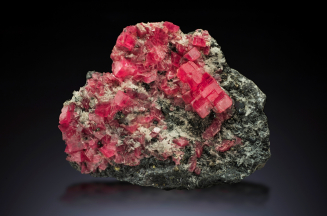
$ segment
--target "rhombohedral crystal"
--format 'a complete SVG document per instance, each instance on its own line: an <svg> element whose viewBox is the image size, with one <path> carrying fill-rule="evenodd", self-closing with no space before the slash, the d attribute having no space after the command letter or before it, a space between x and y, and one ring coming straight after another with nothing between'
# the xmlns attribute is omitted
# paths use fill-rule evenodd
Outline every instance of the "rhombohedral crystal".
<svg viewBox="0 0 327 216"><path fill-rule="evenodd" d="M90 174L95 177L110 177L144 186L151 186L163 189L190 189L207 187L217 184L238 182L255 171L262 168L270 157L269 131L266 117L263 111L266 99L265 94L251 81L237 71L229 67L219 45L206 30L199 29L185 35L176 24L169 22L158 22L156 23L140 23L124 28L118 38L110 56L113 61L112 72L103 72L89 71L86 76L88 82L78 91L74 91L72 99L64 103L59 119L59 126L66 144L67 159L74 168L84 174Z"/></svg>

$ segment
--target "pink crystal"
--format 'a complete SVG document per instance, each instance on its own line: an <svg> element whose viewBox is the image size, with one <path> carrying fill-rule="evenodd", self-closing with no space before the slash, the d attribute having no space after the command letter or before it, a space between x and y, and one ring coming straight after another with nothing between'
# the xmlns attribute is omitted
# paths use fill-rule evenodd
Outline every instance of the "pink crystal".
<svg viewBox="0 0 327 216"><path fill-rule="evenodd" d="M67 147L69 152L74 152L82 150L87 148L86 144L80 141L81 139L82 138L78 135L74 134L70 139L66 140Z"/></svg>
<svg viewBox="0 0 327 216"><path fill-rule="evenodd" d="M222 92L214 102L214 108L215 112L221 113L225 111L227 109L232 105L232 101L230 97L224 92Z"/></svg>
<svg viewBox="0 0 327 216"><path fill-rule="evenodd" d="M194 48L193 48L184 55L184 57L191 61L193 61L197 59L201 56L201 54L195 46Z"/></svg>
<svg viewBox="0 0 327 216"><path fill-rule="evenodd" d="M74 108L75 106L76 105L72 104L68 106L64 106L61 111L62 111L59 117L59 124L63 125L67 125L69 124L71 120L72 114L74 112Z"/></svg>
<svg viewBox="0 0 327 216"><path fill-rule="evenodd" d="M133 125L123 126L128 132L133 133L136 131L139 126L137 125L139 124L135 124Z"/></svg>
<svg viewBox="0 0 327 216"><path fill-rule="evenodd" d="M212 108L212 106L209 100L205 98L201 97L200 98L194 101L192 105L193 105L194 110L198 113L201 118L203 118L207 116L210 112L210 111Z"/></svg>
<svg viewBox="0 0 327 216"><path fill-rule="evenodd" d="M187 102L187 104L192 102L194 99L193 95L192 97L192 93L193 92L190 91L186 92L186 93L182 95L182 97L185 102L186 104Z"/></svg>
<svg viewBox="0 0 327 216"><path fill-rule="evenodd" d="M203 51L204 55L208 55L210 52L210 46L207 46L203 48Z"/></svg>
<svg viewBox="0 0 327 216"><path fill-rule="evenodd" d="M193 39L192 44L196 46L204 47L206 46L206 42L204 38L199 36L195 36Z"/></svg>
<svg viewBox="0 0 327 216"><path fill-rule="evenodd" d="M132 102L130 97L123 92L122 91L118 91L114 99L115 104L120 107L125 107L131 104L131 102Z"/></svg>
<svg viewBox="0 0 327 216"><path fill-rule="evenodd" d="M179 30L179 26L173 24L173 23L165 21L163 25L170 31L168 32L174 33L178 31Z"/></svg>
<svg viewBox="0 0 327 216"><path fill-rule="evenodd" d="M200 142L196 141L195 144L195 151L197 158L200 158L202 154L203 150L202 144Z"/></svg>
<svg viewBox="0 0 327 216"><path fill-rule="evenodd" d="M230 148L236 145L243 145L242 141L239 137L235 137L235 140L223 140L220 146L217 147L216 150L222 152L228 151Z"/></svg>
<svg viewBox="0 0 327 216"><path fill-rule="evenodd" d="M99 166L100 171L101 170L105 170L107 168L107 164L104 160Z"/></svg>
<svg viewBox="0 0 327 216"><path fill-rule="evenodd" d="M201 96L205 98L213 91L214 91L219 95L222 91L222 90L218 84L216 80L215 80L210 76L211 77L207 79L200 84L199 88L201 92Z"/></svg>
<svg viewBox="0 0 327 216"><path fill-rule="evenodd" d="M150 83L156 80L157 78L157 71L155 70L151 72L143 75L143 82L148 83Z"/></svg>
<svg viewBox="0 0 327 216"><path fill-rule="evenodd" d="M188 145L189 143L187 139L183 137L178 138L180 139L174 139L173 142L174 143L182 147L184 147Z"/></svg>
<svg viewBox="0 0 327 216"><path fill-rule="evenodd" d="M112 109L113 109L111 103L101 103L103 104L99 104L96 106L95 113L96 114L99 116L103 117L107 117Z"/></svg>
<svg viewBox="0 0 327 216"><path fill-rule="evenodd" d="M180 62L182 57L178 54L174 52L172 52L171 55L171 61L174 66L179 67L180 66Z"/></svg>
<svg viewBox="0 0 327 216"><path fill-rule="evenodd" d="M113 156L114 154L115 156L116 148L115 146L106 145L99 149L102 154L107 158L109 158Z"/></svg>
<svg viewBox="0 0 327 216"><path fill-rule="evenodd" d="M125 48L127 48L130 52L133 49L136 41L134 36L126 32L122 32L117 39L117 43L116 41L117 47L124 49Z"/></svg>
<svg viewBox="0 0 327 216"><path fill-rule="evenodd" d="M194 173L198 175L200 175L201 172L201 168L197 167L194 169Z"/></svg>
<svg viewBox="0 0 327 216"><path fill-rule="evenodd" d="M188 162L190 165L188 170L191 172L193 172L195 170L196 166L197 159L196 155L192 155L194 156L191 156Z"/></svg>
<svg viewBox="0 0 327 216"><path fill-rule="evenodd" d="M212 123L205 131L202 135L203 139L206 139L207 140L215 136L220 130L221 125L221 121L220 120L216 118Z"/></svg>
<svg viewBox="0 0 327 216"><path fill-rule="evenodd" d="M220 95L215 91L212 91L207 97L207 99L212 103L210 104L214 104L215 99Z"/></svg>
<svg viewBox="0 0 327 216"><path fill-rule="evenodd" d="M119 61L117 61L113 62L112 66L113 74L117 77L124 77L135 74L136 68L130 61L129 61L124 58L123 58Z"/></svg>

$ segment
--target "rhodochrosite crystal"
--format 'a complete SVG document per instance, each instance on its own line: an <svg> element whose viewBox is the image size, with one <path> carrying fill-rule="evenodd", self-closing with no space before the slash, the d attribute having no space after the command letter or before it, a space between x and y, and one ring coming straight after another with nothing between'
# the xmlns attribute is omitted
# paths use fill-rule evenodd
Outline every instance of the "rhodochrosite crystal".
<svg viewBox="0 0 327 216"><path fill-rule="evenodd" d="M180 27L170 22L159 22L155 23L140 23L124 28L118 38L110 56L113 61L112 72L102 72L88 71L86 85L73 93L73 98L65 102L59 117L59 126L66 144L67 159L73 167L83 173L98 177L114 177L121 180L145 186L152 186L164 189L189 189L207 187L214 184L238 182L256 170L262 168L270 156L269 143L269 131L266 117L263 111L266 97L253 82L228 66L219 45L206 30L199 29L188 34L181 33Z"/></svg>

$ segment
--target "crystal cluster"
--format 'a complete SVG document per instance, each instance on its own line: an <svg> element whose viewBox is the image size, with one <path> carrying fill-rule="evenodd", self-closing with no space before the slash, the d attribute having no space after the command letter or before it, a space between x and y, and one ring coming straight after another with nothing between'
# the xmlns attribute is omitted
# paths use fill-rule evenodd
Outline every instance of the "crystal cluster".
<svg viewBox="0 0 327 216"><path fill-rule="evenodd" d="M201 175L201 167L198 162L205 146L210 147L214 154L226 152L235 146L243 145L242 139L234 134L225 139L219 133L224 122L232 117L235 110L232 100L228 93L220 84L223 67L210 67L210 55L218 52L217 47L211 47L213 39L206 30L198 29L190 34L183 34L178 26L170 22L158 22L156 23L140 23L124 28L118 38L110 56L113 61L112 66L112 72L102 73L93 71L88 73L86 85L79 90L74 92L73 98L65 103L59 118L59 128L62 132L66 145L67 160L74 164L82 173L99 173L113 167L118 171L121 166L138 166L144 158L154 158L161 161L172 161L176 164L174 170L178 169L178 165L186 165L187 170L195 175ZM191 130L189 124L193 119L197 119L205 127L200 134ZM185 162L187 147L191 150Z"/></svg>

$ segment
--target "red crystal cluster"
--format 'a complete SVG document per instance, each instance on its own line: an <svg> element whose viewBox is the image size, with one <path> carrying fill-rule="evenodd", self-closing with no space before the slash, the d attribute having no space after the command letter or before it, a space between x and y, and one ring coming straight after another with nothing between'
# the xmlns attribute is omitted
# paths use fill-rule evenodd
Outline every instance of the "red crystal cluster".
<svg viewBox="0 0 327 216"><path fill-rule="evenodd" d="M79 103L72 101L63 107L59 120L59 128L67 145L65 152L68 154L67 160L79 164L83 173L105 170L108 164L123 164L131 166L139 165L141 158L153 156L161 160L165 160L170 156L178 166L184 153L182 149L191 143L186 137L175 138L169 145L171 148L160 154L145 147L150 143L149 139L155 138L160 142L167 138L160 133L168 128L161 111L155 102L160 98L170 99L175 106L184 107L186 111L196 112L201 118L205 118L212 110L217 113L217 117L202 135L202 142L195 141L195 154L189 160L189 171L199 174L201 170L196 165L197 158L201 157L203 145L216 146L215 150L223 152L235 145L243 144L238 136L233 140L225 140L220 144L213 143L211 139L219 132L222 122L230 117L229 109L232 105L232 100L220 86L218 81L204 69L206 56L210 53L210 41L211 37L207 31L199 29L192 34L184 35L177 26L169 22L161 22L157 23L139 23L134 26L129 26L125 28L118 38L110 56L113 61L112 68L112 73L93 73L92 78L88 79L83 94L83 98ZM121 123L115 117L119 111L124 116L130 116L128 125ZM138 86L142 83L147 83L149 87L147 92L136 91L132 86ZM87 124L80 121L82 111L75 111L78 109L87 112ZM91 108L90 101L95 97L97 102L94 109Z"/></svg>
<svg viewBox="0 0 327 216"><path fill-rule="evenodd" d="M147 83L160 79L161 83L161 90L165 92L167 96L175 96L178 98L182 97L185 103L191 105L194 110L203 118L209 114L211 109L218 113L222 113L232 105L232 100L220 87L216 80L208 73L204 69L204 55L208 55L210 50L210 36L208 32L197 29L196 34L183 36L179 30L179 27L169 22L162 23L152 23L148 26L141 24L126 27L119 37L111 55L114 62L112 67L114 75L122 78L131 77L135 80ZM170 41L176 48L177 52L168 51ZM157 76L157 71L166 71L166 76L163 78ZM188 107L185 109L192 109Z"/></svg>

